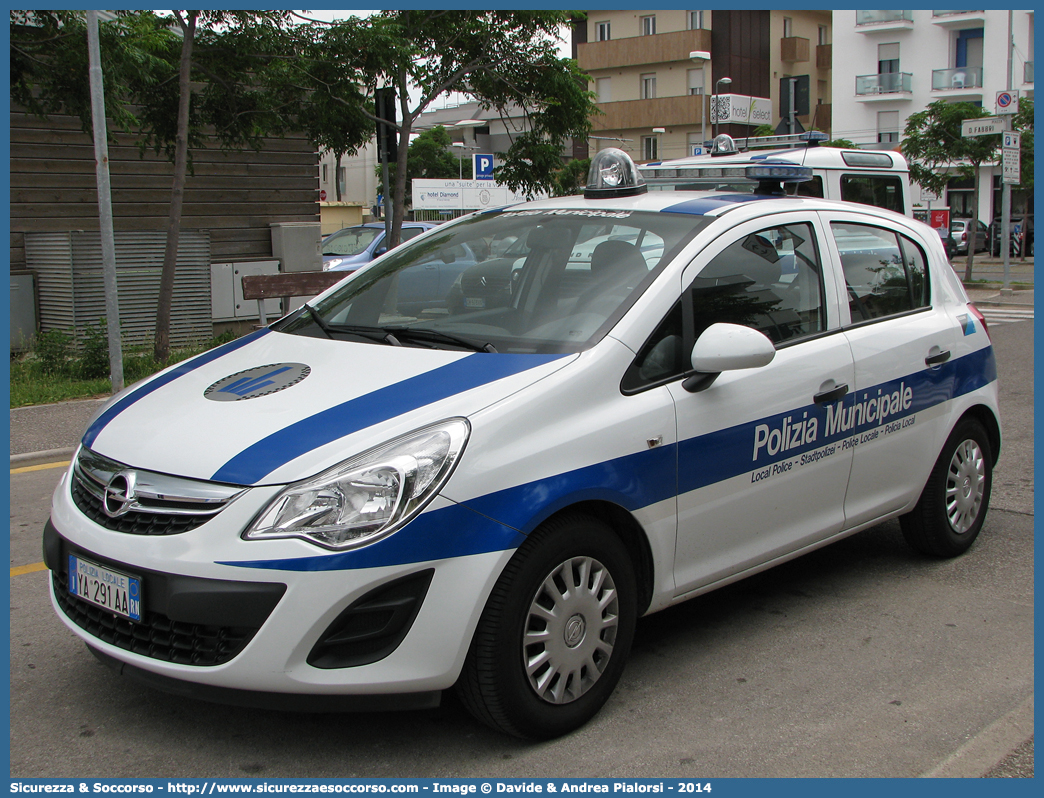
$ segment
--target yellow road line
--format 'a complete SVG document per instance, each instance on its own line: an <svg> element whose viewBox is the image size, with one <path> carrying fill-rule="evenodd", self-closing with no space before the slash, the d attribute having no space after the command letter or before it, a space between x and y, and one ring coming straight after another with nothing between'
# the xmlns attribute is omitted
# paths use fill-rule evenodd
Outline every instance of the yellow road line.
<svg viewBox="0 0 1044 798"><path fill-rule="evenodd" d="M24 473L50 469L67 467L71 461L62 461L30 466L13 468L9 471L12 474Z"/></svg>
<svg viewBox="0 0 1044 798"><path fill-rule="evenodd" d="M14 567L10 569L10 573L11 577L17 576L38 571L47 570L47 566L42 562L32 564L23 566Z"/></svg>

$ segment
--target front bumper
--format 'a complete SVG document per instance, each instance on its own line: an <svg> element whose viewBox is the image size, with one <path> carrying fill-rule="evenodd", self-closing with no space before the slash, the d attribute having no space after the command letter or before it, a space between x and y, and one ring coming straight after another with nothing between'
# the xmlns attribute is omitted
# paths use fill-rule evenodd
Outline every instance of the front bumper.
<svg viewBox="0 0 1044 798"><path fill-rule="evenodd" d="M70 496L68 474L56 491L44 537L45 561L52 572L51 601L58 615L104 661L120 664L118 669L168 691L251 706L312 706L302 696L398 696L394 702L362 703L362 708L432 705L432 695L455 683L484 603L513 550L507 549L434 560L397 562L376 567L355 567L340 554L325 559L317 548L298 540L242 541L240 532L273 492L262 488L248 493L210 521L189 532L164 536L131 535L104 529L79 512ZM66 573L70 553L142 579L145 612L141 624L119 619L68 594ZM374 641L368 618L381 628L385 610L399 613L395 635ZM308 570L283 566L308 560ZM432 508L453 505L438 498ZM458 534L460 529L445 529L446 536ZM261 557L272 565L255 567ZM477 524L489 522L475 514ZM297 698L280 702L279 695Z"/></svg>

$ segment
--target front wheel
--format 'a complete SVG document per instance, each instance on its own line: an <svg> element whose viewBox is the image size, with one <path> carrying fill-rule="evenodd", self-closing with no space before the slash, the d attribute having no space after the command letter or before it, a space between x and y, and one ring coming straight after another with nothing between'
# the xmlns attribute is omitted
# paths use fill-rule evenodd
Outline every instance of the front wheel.
<svg viewBox="0 0 1044 798"><path fill-rule="evenodd" d="M992 484L992 452L986 431L978 421L970 418L961 421L948 438L914 510L899 519L905 540L915 549L925 554L940 557L954 557L967 551L981 530L988 508Z"/></svg>
<svg viewBox="0 0 1044 798"><path fill-rule="evenodd" d="M636 582L628 551L612 530L601 521L584 515L569 515L551 520L532 533L509 563L494 588L479 623L456 690L471 713L494 728L519 737L542 740L557 737L583 725L600 710L620 678L633 637L636 619Z"/></svg>

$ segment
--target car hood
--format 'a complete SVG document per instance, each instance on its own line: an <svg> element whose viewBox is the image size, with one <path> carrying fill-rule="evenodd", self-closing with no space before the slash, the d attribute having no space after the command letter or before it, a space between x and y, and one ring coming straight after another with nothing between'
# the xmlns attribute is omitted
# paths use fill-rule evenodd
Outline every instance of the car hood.
<svg viewBox="0 0 1044 798"><path fill-rule="evenodd" d="M342 270L358 268L360 266L368 263L373 259L373 255L368 250L355 255L323 255L324 269Z"/></svg>
<svg viewBox="0 0 1044 798"><path fill-rule="evenodd" d="M114 397L90 423L82 443L100 454L133 467L192 478L244 485L283 484L307 478L352 456L408 432L449 417L467 417L563 367L577 356L473 353L336 341L262 330L166 370Z"/></svg>

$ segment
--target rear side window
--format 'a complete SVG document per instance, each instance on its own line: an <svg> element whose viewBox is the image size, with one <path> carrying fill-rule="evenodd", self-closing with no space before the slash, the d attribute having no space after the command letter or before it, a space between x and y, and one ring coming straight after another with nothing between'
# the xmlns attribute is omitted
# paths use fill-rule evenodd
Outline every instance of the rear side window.
<svg viewBox="0 0 1044 798"><path fill-rule="evenodd" d="M883 208L904 214L902 182L898 176L888 175L850 174L841 176L841 200L854 202Z"/></svg>
<svg viewBox="0 0 1044 798"><path fill-rule="evenodd" d="M922 249L910 239L893 231L866 225L834 222L830 226L840 253L853 323L865 322L927 307L930 300L926 258Z"/></svg>

